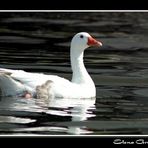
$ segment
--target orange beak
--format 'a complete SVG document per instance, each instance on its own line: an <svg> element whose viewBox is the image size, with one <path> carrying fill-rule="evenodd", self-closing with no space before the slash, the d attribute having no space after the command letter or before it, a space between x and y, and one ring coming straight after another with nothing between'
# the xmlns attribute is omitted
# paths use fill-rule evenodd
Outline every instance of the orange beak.
<svg viewBox="0 0 148 148"><path fill-rule="evenodd" d="M98 47L102 46L102 43L101 42L96 40L92 37L88 37L88 40L87 45L90 46L98 46Z"/></svg>

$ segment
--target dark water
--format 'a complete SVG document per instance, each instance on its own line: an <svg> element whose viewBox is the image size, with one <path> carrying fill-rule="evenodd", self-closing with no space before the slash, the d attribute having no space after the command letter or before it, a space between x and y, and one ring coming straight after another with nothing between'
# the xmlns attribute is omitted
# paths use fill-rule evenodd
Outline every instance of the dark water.
<svg viewBox="0 0 148 148"><path fill-rule="evenodd" d="M98 12L80 13L65 12L31 13L13 12L5 13L0 12L0 67L16 69L23 69L29 72L42 72L48 74L55 74L66 78L71 79L71 71L69 57L69 45L72 37L75 33L83 31L88 32L96 38L102 41L104 46L100 48L90 48L85 53L85 64L96 85L97 93L96 100L77 100L55 99L52 103L46 100L42 100L18 98L5 98L1 97L0 104L0 135L7 135L71 135L75 134L82 135L122 135L126 134L137 135L143 135L148 134L148 13L129 13L125 12L117 13Z"/></svg>

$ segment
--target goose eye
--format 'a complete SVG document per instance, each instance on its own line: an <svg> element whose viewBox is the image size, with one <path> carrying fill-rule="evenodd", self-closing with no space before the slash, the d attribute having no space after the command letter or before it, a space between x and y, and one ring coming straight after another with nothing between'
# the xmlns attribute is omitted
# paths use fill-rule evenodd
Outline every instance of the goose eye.
<svg viewBox="0 0 148 148"><path fill-rule="evenodd" d="M80 38L83 38L85 36L81 35L80 34Z"/></svg>

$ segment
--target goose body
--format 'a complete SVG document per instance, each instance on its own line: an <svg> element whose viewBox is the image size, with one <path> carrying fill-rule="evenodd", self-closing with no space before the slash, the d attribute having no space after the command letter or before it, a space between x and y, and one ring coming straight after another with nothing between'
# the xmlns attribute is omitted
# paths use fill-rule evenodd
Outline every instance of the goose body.
<svg viewBox="0 0 148 148"><path fill-rule="evenodd" d="M27 92L31 94L31 96L37 95L38 96L43 93L44 95L63 98L91 98L96 96L96 90L95 85L93 81L87 71L84 65L83 58L84 50L91 46L102 46L101 42L97 41L88 34L88 33L84 32L80 32L75 35L72 40L71 43L70 51L71 65L73 73L72 76L72 80L70 81L64 78L54 75L47 75L38 73L34 73L26 72L22 70L16 70L0 68L0 91L2 96L11 96L22 95L26 93ZM48 92L49 93L44 93L44 92Z"/></svg>

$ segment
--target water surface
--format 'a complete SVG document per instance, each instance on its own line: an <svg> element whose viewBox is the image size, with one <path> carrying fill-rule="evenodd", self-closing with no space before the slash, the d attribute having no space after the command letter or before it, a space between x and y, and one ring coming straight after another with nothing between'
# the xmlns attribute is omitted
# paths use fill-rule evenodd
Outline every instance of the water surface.
<svg viewBox="0 0 148 148"><path fill-rule="evenodd" d="M53 12L43 13L4 13L0 12L0 67L16 69L23 69L29 72L38 72L48 74L55 74L71 80L71 72L69 56L69 47L71 39L75 33L83 31L88 32L97 39L103 42L103 47L99 48L89 48L85 53L85 64L96 85L97 93L96 99L89 100L85 99L56 99L51 102L47 100L27 99L16 97L0 97L0 134L3 135L85 135L105 135L124 134L143 135L148 134L148 84L148 44L147 40L148 36L148 17L147 13L109 13L105 12L87 13L71 13L65 12L57 13Z"/></svg>

